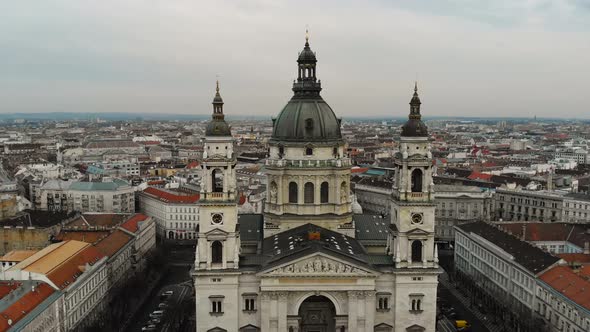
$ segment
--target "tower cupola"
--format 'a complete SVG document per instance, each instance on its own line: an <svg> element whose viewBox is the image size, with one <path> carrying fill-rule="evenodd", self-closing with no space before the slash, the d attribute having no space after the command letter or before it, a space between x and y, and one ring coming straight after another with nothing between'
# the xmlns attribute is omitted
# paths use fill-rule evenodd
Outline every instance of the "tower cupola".
<svg viewBox="0 0 590 332"><path fill-rule="evenodd" d="M410 113L408 117L408 121L402 126L402 130L401 137L427 137L428 135L427 126L422 122L421 117L420 109L421 103L418 93L417 82L415 84L414 93L410 102Z"/></svg>
<svg viewBox="0 0 590 332"><path fill-rule="evenodd" d="M229 125L225 122L224 118L223 107L224 103L219 91L219 83L217 80L216 85L216 93L212 103L213 105L213 109L212 118L207 125L206 130L206 136L231 136L231 131Z"/></svg>

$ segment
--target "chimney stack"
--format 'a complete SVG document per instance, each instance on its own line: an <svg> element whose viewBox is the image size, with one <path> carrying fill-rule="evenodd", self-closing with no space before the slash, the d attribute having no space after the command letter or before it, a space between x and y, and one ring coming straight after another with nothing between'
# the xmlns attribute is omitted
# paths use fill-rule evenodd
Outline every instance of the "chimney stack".
<svg viewBox="0 0 590 332"><path fill-rule="evenodd" d="M522 232L521 239L522 241L526 241L526 224L523 224L522 227Z"/></svg>
<svg viewBox="0 0 590 332"><path fill-rule="evenodd" d="M587 255L589 255L590 253L590 242L586 241L584 244L584 249L583 253Z"/></svg>

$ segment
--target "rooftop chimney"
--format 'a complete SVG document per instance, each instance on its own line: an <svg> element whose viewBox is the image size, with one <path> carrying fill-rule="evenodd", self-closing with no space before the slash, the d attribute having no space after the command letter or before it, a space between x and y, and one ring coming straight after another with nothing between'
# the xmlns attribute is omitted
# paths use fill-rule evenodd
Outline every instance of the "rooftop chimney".
<svg viewBox="0 0 590 332"><path fill-rule="evenodd" d="M583 253L587 255L590 255L590 242L586 241L585 243L584 241L584 249Z"/></svg>

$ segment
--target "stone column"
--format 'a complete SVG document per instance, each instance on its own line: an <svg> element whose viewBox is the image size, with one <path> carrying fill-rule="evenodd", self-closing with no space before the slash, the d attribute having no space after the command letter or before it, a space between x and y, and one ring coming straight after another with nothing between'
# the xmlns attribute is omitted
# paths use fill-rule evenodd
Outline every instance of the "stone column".
<svg viewBox="0 0 590 332"><path fill-rule="evenodd" d="M348 294L348 317L349 315L348 324L348 331L357 331L357 292L355 291L349 291Z"/></svg>
<svg viewBox="0 0 590 332"><path fill-rule="evenodd" d="M412 241L411 239L407 239L407 256L406 256L408 264L411 264L412 262Z"/></svg>
<svg viewBox="0 0 590 332"><path fill-rule="evenodd" d="M287 320L287 318L288 292L278 292L278 331L288 331Z"/></svg>
<svg viewBox="0 0 590 332"><path fill-rule="evenodd" d="M374 319L376 308L375 298L375 294L374 291L366 291L365 294L365 330L368 331L373 331L374 326L375 324Z"/></svg>
<svg viewBox="0 0 590 332"><path fill-rule="evenodd" d="M260 309L262 314L261 315L261 331L269 331L270 329L270 309L271 305L270 300L270 294L267 292L262 292L260 297L261 301Z"/></svg>
<svg viewBox="0 0 590 332"><path fill-rule="evenodd" d="M205 245L206 245L206 252L207 262L206 260L207 265L206 267L207 269L211 269L212 260L211 243L210 241L207 241Z"/></svg>

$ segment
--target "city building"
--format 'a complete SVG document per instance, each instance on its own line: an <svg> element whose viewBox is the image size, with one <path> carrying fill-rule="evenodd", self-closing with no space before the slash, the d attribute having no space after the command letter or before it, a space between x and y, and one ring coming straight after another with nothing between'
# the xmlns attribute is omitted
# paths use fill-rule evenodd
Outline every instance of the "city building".
<svg viewBox="0 0 590 332"><path fill-rule="evenodd" d="M532 244L542 249L554 254L580 254L590 250L590 225L586 224L566 223L518 222L496 222L495 224L503 230L522 240Z"/></svg>
<svg viewBox="0 0 590 332"><path fill-rule="evenodd" d="M590 223L590 194L578 193L569 193L564 196L563 205L563 221L571 223Z"/></svg>
<svg viewBox="0 0 590 332"><path fill-rule="evenodd" d="M536 295L536 303L535 312L541 317L547 326L550 326L550 331L570 331L577 332L590 331L590 274L577 273L567 266L555 266L539 276L539 280Z"/></svg>
<svg viewBox="0 0 590 332"><path fill-rule="evenodd" d="M101 182L87 182L64 180L50 180L41 185L37 190L35 206L38 210L51 211L104 212L125 213L130 213L135 212L135 189L129 185L126 181L119 179L103 178Z"/></svg>
<svg viewBox="0 0 590 332"><path fill-rule="evenodd" d="M489 221L492 196L490 191L478 187L468 186L446 185L434 185L436 202L435 219L436 220L435 235L438 240L445 241L454 241L454 226L475 221Z"/></svg>
<svg viewBox="0 0 590 332"><path fill-rule="evenodd" d="M103 300L108 289L106 257L90 244L85 242L71 240L50 245L43 249L4 272L4 277L8 280L33 280L45 282L52 288L63 293L63 304L59 311L63 312L64 316L59 319L62 325L62 330L83 330L84 326L90 325L98 318L100 313L108 304Z"/></svg>
<svg viewBox="0 0 590 332"><path fill-rule="evenodd" d="M586 150L579 148L575 148L569 147L571 148L564 149L560 151L555 152L554 156L556 159L559 158L567 159L575 161L579 164L589 164L590 162L589 154Z"/></svg>
<svg viewBox="0 0 590 332"><path fill-rule="evenodd" d="M493 219L501 221L528 221L557 222L562 221L563 216L564 194L555 191L541 190L537 191L517 189L498 188L493 198Z"/></svg>
<svg viewBox="0 0 590 332"><path fill-rule="evenodd" d="M492 225L484 222L476 222L455 226L455 268L459 282L471 293L496 311L503 311L502 319L513 324L510 328L515 332L524 327L530 330L539 329L544 325L539 323L538 317L535 313L539 283L539 276L559 264L566 264L563 260Z"/></svg>
<svg viewBox="0 0 590 332"><path fill-rule="evenodd" d="M196 239L197 228L199 221L199 204L200 194L186 191L149 187L139 193L139 199L140 211L145 214L154 218L157 228L157 234L161 238L176 242L184 240L192 240Z"/></svg>
<svg viewBox="0 0 590 332"><path fill-rule="evenodd" d="M350 190L350 160L345 156L344 143L340 130L341 122L320 95L321 86L316 77L316 58L307 41L298 59L298 77L293 86L294 95L273 123L274 128L270 141L270 156L266 162L267 178L267 200L264 215L238 215L235 165L236 161L230 129L224 119L223 104L218 87L213 103L213 116L207 125L202 164L203 173L200 202L200 219L193 277L195 281L197 332L214 331L374 331L419 332L435 330L437 277L440 272L434 241L434 196L432 181L432 162L427 128L421 120L420 105L416 87L412 100L409 119L403 127L400 143L403 148L395 164L397 177L392 198L392 220L364 216L353 220Z"/></svg>

